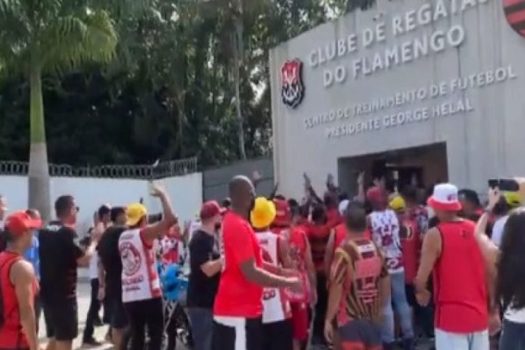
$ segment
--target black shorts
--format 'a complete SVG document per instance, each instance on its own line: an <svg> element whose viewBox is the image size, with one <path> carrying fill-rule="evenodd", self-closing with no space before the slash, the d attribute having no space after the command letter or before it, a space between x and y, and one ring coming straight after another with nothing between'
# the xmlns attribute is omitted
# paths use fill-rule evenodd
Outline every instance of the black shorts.
<svg viewBox="0 0 525 350"><path fill-rule="evenodd" d="M46 301L42 300L44 314L47 331L47 337L60 341L70 341L75 339L78 334L78 310L76 298L69 298L71 299L66 299L59 302L55 301Z"/></svg>
<svg viewBox="0 0 525 350"><path fill-rule="evenodd" d="M293 328L291 319L278 322L263 324L263 349L280 350L289 350L293 348Z"/></svg>
<svg viewBox="0 0 525 350"><path fill-rule="evenodd" d="M382 349L381 331L380 327L369 320L356 319L348 322L339 328L339 337L343 349Z"/></svg>
<svg viewBox="0 0 525 350"><path fill-rule="evenodd" d="M123 329L127 327L128 323L128 319L126 311L121 297L112 297L114 298L109 298L107 303L109 308L108 312L109 316L109 324L111 328L118 329Z"/></svg>
<svg viewBox="0 0 525 350"><path fill-rule="evenodd" d="M236 342L242 343L241 348L247 350L267 350L263 347L262 340L263 329L261 318L220 317L214 317L213 331L212 350L236 350Z"/></svg>

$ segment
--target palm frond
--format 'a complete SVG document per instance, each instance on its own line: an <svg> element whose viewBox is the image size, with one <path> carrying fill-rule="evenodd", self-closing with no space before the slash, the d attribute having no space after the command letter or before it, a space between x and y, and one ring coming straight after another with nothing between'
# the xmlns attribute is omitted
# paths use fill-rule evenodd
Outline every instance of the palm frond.
<svg viewBox="0 0 525 350"><path fill-rule="evenodd" d="M89 10L82 16L69 16L56 19L54 22L49 24L45 32L42 32L40 48L43 59L43 68L46 70L57 71L59 72L72 69L79 66L82 62L107 62L111 60L114 54L118 39L111 19L107 12L103 10L93 11Z"/></svg>
<svg viewBox="0 0 525 350"><path fill-rule="evenodd" d="M9 70L10 72L21 71L26 67L25 60L28 54L29 40L31 30L28 25L27 17L23 11L21 2L17 0L0 0L0 60L2 63L3 70Z"/></svg>

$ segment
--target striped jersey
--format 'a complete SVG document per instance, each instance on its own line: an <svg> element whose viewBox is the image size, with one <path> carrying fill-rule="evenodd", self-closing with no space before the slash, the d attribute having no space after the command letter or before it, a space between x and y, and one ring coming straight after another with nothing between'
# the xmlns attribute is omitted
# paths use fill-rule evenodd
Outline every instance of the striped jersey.
<svg viewBox="0 0 525 350"><path fill-rule="evenodd" d="M331 269L331 285L342 285L343 291L337 318L338 324L341 326L352 320L359 319L363 319L374 320L381 311L382 306L382 302L379 297L379 283L381 279L388 276L388 270L385 261L377 247L371 240L365 239L347 240L340 245L336 250Z"/></svg>

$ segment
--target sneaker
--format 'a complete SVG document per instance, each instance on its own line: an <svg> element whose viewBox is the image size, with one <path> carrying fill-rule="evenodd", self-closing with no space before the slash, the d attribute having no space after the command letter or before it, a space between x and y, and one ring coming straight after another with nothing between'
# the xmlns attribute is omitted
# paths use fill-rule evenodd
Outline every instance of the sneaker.
<svg viewBox="0 0 525 350"><path fill-rule="evenodd" d="M83 341L82 347L85 348L89 348L98 347L104 344L100 342L99 342L93 338L89 339L87 339Z"/></svg>

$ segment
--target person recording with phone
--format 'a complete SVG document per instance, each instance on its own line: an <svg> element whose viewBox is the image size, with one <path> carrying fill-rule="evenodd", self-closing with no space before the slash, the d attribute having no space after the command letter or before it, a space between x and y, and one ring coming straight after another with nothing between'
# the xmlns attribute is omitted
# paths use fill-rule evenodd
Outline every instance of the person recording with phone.
<svg viewBox="0 0 525 350"><path fill-rule="evenodd" d="M500 193L498 202L494 206L493 213L499 216L493 225L491 239L496 246L500 247L503 237L504 227L512 210L516 209L522 205L522 199L519 193L519 185L514 179L502 180L489 180L489 188L496 190Z"/></svg>

